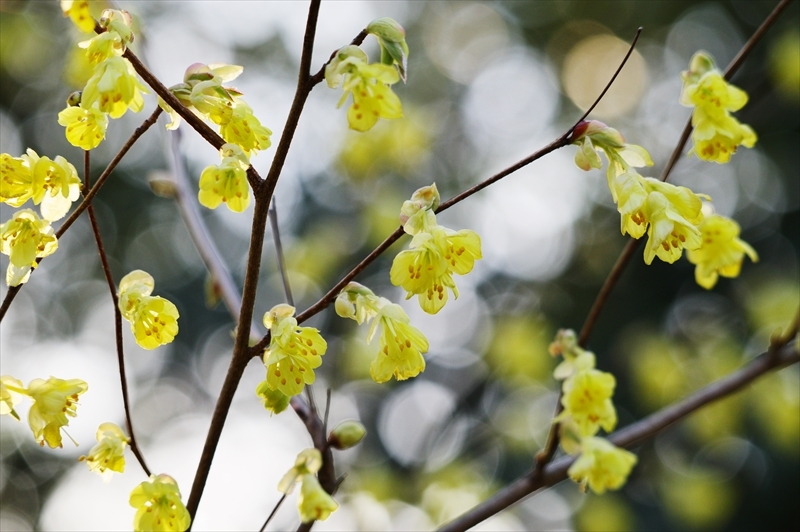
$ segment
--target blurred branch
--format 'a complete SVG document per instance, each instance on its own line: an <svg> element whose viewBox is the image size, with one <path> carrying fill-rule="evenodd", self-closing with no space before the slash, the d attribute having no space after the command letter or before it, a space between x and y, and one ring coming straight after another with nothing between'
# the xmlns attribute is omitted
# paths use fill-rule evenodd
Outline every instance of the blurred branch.
<svg viewBox="0 0 800 532"><path fill-rule="evenodd" d="M589 312L580 332L579 345L586 347L592 331L611 293L640 243L638 239L631 238L621 253L603 284ZM728 80L741 65L745 58L792 0L782 0L771 13L742 48L726 70L724 76ZM558 447L559 441L559 423L553 423L550 428L544 449L537 454L536 458L535 475L541 475L545 465L551 461ZM660 177L660 181L666 181L682 153L692 131L692 120L690 116L670 157ZM561 412L563 408L561 401L562 392L559 392L554 418Z"/></svg>
<svg viewBox="0 0 800 532"><path fill-rule="evenodd" d="M254 308L269 206L277 181L280 176L295 131L306 100L311 89L309 72L317 21L321 0L311 0L304 37L297 88L287 121L266 179L253 185L255 202L255 207L238 324L232 358L213 415L186 507L194 520L210 470L213 459L233 397L245 368L250 358L249 343L250 329ZM255 172L252 167L247 172Z"/></svg>
<svg viewBox="0 0 800 532"><path fill-rule="evenodd" d="M137 140L154 124L162 111L160 108L156 108L152 114L136 129L99 177L97 181L85 195L82 201L75 210L62 224L55 234L56 238L60 238L86 209L91 205L91 202L112 172ZM10 287L0 307L0 322L4 318L11 303L23 285L21 284L14 287ZM36 261L38 265L43 259L39 258Z"/></svg>
<svg viewBox="0 0 800 532"><path fill-rule="evenodd" d="M262 526L258 532L264 532L269 523L277 512L280 507L288 496L284 493L280 498L274 507Z"/></svg>
<svg viewBox="0 0 800 532"><path fill-rule="evenodd" d="M151 471L147 465L139 447L133 429L127 381L125 369L123 344L122 321L117 292L107 255L101 236L93 205L88 204L88 215L97 246L103 271L107 282L112 299L115 325L115 341L121 385L124 411L131 450L147 476L151 476ZM84 182L86 186L90 186L90 151L84 151Z"/></svg>
<svg viewBox="0 0 800 532"><path fill-rule="evenodd" d="M631 448L642 441L653 437L700 408L719 400L742 389L766 373L800 362L800 354L795 347L787 343L773 353L765 352L740 369L714 382L682 400L664 408L651 415L616 432L607 438L618 447ZM554 485L567 478L567 471L577 457L566 456L544 466L542 473L537 475L535 470L502 489L493 496L464 514L441 527L440 531L459 531L466 530L507 508L522 499L540 489Z"/></svg>
<svg viewBox="0 0 800 532"><path fill-rule="evenodd" d="M278 268L284 289L286 299L288 304L294 307L294 301L288 276L288 271L286 266L280 234L278 222L277 207L274 197L270 205L269 214L270 223L273 235L273 241L275 249Z"/></svg>

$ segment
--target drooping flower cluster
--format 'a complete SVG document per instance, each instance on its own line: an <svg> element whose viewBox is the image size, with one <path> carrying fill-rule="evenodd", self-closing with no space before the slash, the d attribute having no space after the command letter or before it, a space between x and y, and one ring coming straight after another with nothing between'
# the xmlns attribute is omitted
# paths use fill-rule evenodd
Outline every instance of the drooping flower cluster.
<svg viewBox="0 0 800 532"><path fill-rule="evenodd" d="M79 379L62 380L51 376L47 380L35 379L30 382L27 388L23 387L21 381L10 376L1 376L0 381L0 415L10 414L19 421L19 417L14 408L24 395L34 401L30 408L28 417L29 425L37 442L42 446L46 444L51 448L62 447L62 429L70 423L68 417L75 417L76 413L78 397L89 389L87 383Z"/></svg>
<svg viewBox="0 0 800 532"><path fill-rule="evenodd" d="M123 318L130 322L132 331L138 345L145 349L152 349L172 342L179 330L177 321L179 317L179 313L175 305L162 297L150 295L154 288L154 278L149 274L141 270L134 270L128 274L120 281L118 294L119 300L119 309Z"/></svg>
<svg viewBox="0 0 800 532"><path fill-rule="evenodd" d="M236 78L242 73L243 67L234 65L220 64L212 64L206 65L197 63L188 67L185 73L183 82L170 88L171 92L188 108L201 117L210 121L219 126L221 135L226 142L239 146L249 158L255 152L268 149L271 144L271 130L263 126L253 113L252 109L242 98L243 94L234 87L226 87L222 84ZM180 124L181 117L163 101L159 101L159 105L169 114L172 120L167 129L176 129Z"/></svg>
<svg viewBox="0 0 800 532"><path fill-rule="evenodd" d="M314 448L302 450L298 455L295 464L284 476L278 484L278 490L285 494L290 494L296 483L301 481L301 490L298 499L298 508L302 522L306 523L317 520L322 521L326 520L332 512L338 508L338 504L321 486L316 476L323 464L321 452Z"/></svg>
<svg viewBox="0 0 800 532"><path fill-rule="evenodd" d="M563 381L561 403L564 409L556 419L560 423L561 445L568 454L581 454L568 471L571 478L580 484L583 489L589 488L596 493L601 494L608 490L618 489L625 483L632 468L637 463L637 456L625 450L618 448L608 441L595 436L601 427L607 432L611 432L617 424L617 414L611 399L616 382L612 374L595 369L595 354L580 348L574 331L560 330L550 348L551 355L561 355L564 359L555 370L554 376Z"/></svg>
<svg viewBox="0 0 800 532"><path fill-rule="evenodd" d="M370 289L358 283L350 282L338 295L335 302L336 311L339 316L355 320L358 324L371 323L367 337L368 344L373 339L380 325L379 353L370 365L370 375L376 383L386 382L393 377L400 381L415 377L425 369L426 364L422 354L427 352L429 346L426 337L417 329L411 325L408 317L403 308L385 298L376 296Z"/></svg>
<svg viewBox="0 0 800 532"><path fill-rule="evenodd" d="M704 224L703 199L710 200L707 196L695 193L685 187L677 186L651 178L641 176L634 168L653 165L648 152L639 146L627 144L619 132L600 122L592 120L578 125L575 129L575 143L580 147L574 160L581 169L600 168L602 164L598 152L602 151L608 159L607 180L612 197L621 216L621 232L638 239L647 234L648 239L644 252L644 261L650 265L656 256L671 264L680 258L684 249L693 254L694 260L716 265L714 272L728 264L732 265L726 272L738 274L744 253L733 253L733 248L745 251L738 240L729 253L725 253L724 246L712 246L713 239L704 234L701 228ZM709 289L717 280L708 285L709 274L705 274L706 283L697 282ZM736 223L726 218L718 217L728 225ZM755 253L747 253L752 257L756 257ZM734 242L729 238L724 242Z"/></svg>
<svg viewBox="0 0 800 532"><path fill-rule="evenodd" d="M105 482L109 481L114 472L124 473L125 464L124 451L130 440L119 426L113 423L107 422L99 426L96 433L97 444L92 448L87 456L81 456L78 461L85 461L91 471L101 474Z"/></svg>
<svg viewBox="0 0 800 532"><path fill-rule="evenodd" d="M191 518L189 513L181 500L181 495L176 481L168 475L164 474L151 475L149 479L135 487L130 494L129 503L132 507L137 509L134 519L133 528L135 532L149 532L153 531L174 532L183 532L188 529L191 523Z"/></svg>
<svg viewBox="0 0 800 532"><path fill-rule="evenodd" d="M401 222L406 233L413 236L409 249L402 251L395 257L390 272L391 282L407 291L407 299L417 294L421 309L430 314L436 314L447 303L449 289L457 299L458 291L453 278L453 274L464 275L472 271L475 261L482 258L480 237L473 230L454 231L437 224L434 210L439 206L439 195L435 184L418 190L413 194L411 200L404 202L401 212Z"/></svg>
<svg viewBox="0 0 800 532"><path fill-rule="evenodd" d="M201 205L211 209L216 209L222 202L233 212L243 212L249 204L250 198L246 172L249 165L249 158L239 146L235 144L228 143L223 145L219 150L222 160L220 164L206 167L200 175L198 199Z"/></svg>
<svg viewBox="0 0 800 532"><path fill-rule="evenodd" d="M279 394L269 393L277 391L286 396L290 397L301 393L306 384L312 384L315 380L314 369L321 365L323 356L327 349L327 343L316 328L299 326L294 316L295 308L286 304L278 304L264 315L263 322L266 328L270 330L270 346L264 351L263 362L267 369L266 380L260 384L256 392L264 399L266 407L276 411L268 405L280 405L284 400Z"/></svg>
<svg viewBox="0 0 800 532"><path fill-rule="evenodd" d="M145 106L142 94L148 92L145 86L140 82L130 61L122 56L134 37L131 28L131 18L128 12L108 9L102 12L99 24L105 31L84 42L79 43L80 47L86 49L86 57L94 69L82 92L72 94L67 101L68 107L59 113L58 122L66 128L66 138L71 144L84 150L94 149L104 140L109 116L115 119L124 115L128 109L138 113ZM65 16L69 16L81 30L87 33L94 33L95 26L86 2L61 2Z"/></svg>
<svg viewBox="0 0 800 532"><path fill-rule="evenodd" d="M683 86L680 103L688 107L693 107L692 122L694 129L692 135L693 147L689 154L694 153L699 159L721 163L727 163L740 145L752 149L757 139L755 132L748 126L740 123L731 113L740 110L749 100L746 92L728 83L721 72L717 68L711 56L701 51L693 55L688 71L682 72Z"/></svg>
<svg viewBox="0 0 800 532"><path fill-rule="evenodd" d="M41 216L31 209L23 209L14 213L10 219L0 225L0 252L10 257L6 275L7 286L17 286L28 281L31 270L37 268L39 260L54 253L59 246L51 222L61 219L68 211L80 193L81 183L74 166L60 155L53 160L45 156L40 157L34 150L30 149L18 158L6 153L0 154L0 201L14 207L21 207L29 200L40 207Z"/></svg>

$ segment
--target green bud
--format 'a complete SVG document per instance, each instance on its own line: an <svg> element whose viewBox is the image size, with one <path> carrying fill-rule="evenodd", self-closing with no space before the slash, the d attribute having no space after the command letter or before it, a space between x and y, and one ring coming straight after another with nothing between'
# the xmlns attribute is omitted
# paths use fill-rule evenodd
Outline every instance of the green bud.
<svg viewBox="0 0 800 532"><path fill-rule="evenodd" d="M381 50L381 63L388 65L395 65L402 80L406 82L407 60L409 50L405 38L405 29L394 20L388 17L382 17L371 22L365 30L368 34L372 34L378 39Z"/></svg>
<svg viewBox="0 0 800 532"><path fill-rule="evenodd" d="M339 423L331 432L328 441L333 448L341 450L347 449L355 446L363 439L366 434L366 429L360 422L353 420L349 420Z"/></svg>

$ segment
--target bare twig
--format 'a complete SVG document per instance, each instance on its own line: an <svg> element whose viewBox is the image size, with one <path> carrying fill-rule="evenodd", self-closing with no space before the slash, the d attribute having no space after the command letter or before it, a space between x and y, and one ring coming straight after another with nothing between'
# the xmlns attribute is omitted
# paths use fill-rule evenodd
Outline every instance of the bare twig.
<svg viewBox="0 0 800 532"><path fill-rule="evenodd" d="M112 160L100 176L95 184L86 194L84 198L73 213L64 221L59 229L55 234L56 238L60 238L86 209L112 172L137 140L154 124L162 111L158 107L133 133ZM4 318L11 303L23 285L19 285L14 287L9 288L0 308L0 322ZM41 262L42 258L38 258L37 264Z"/></svg>
<svg viewBox="0 0 800 532"><path fill-rule="evenodd" d="M294 302L293 298L283 251L279 228L276 201L273 197L270 207L269 212L270 225L272 230L278 268L282 281L287 302L289 305L294 306Z"/></svg>
<svg viewBox="0 0 800 532"><path fill-rule="evenodd" d="M642 441L651 438L695 411L707 405L738 391L768 372L800 362L800 354L790 345L785 345L772 356L768 353L763 353L742 368L694 393L686 398L616 432L608 438L615 446L630 448ZM499 491L494 495L471 510L441 527L440 531L464 531L505 509L538 490L555 484L565 479L569 468L576 458L569 455L546 465L539 476L533 471Z"/></svg>
<svg viewBox="0 0 800 532"><path fill-rule="evenodd" d="M269 523L276 514L278 510L285 500L287 496L286 494L283 494L272 510L271 512L258 532L264 532Z"/></svg>
<svg viewBox="0 0 800 532"><path fill-rule="evenodd" d="M115 325L115 340L123 403L126 425L129 436L129 446L145 473L150 476L151 472L138 445L133 428L124 358L122 324L122 319L118 304L118 297L115 284L95 213L93 205L88 204L88 215L97 246L103 271L108 285L112 300ZM90 184L90 151L84 151L84 182L87 188Z"/></svg>

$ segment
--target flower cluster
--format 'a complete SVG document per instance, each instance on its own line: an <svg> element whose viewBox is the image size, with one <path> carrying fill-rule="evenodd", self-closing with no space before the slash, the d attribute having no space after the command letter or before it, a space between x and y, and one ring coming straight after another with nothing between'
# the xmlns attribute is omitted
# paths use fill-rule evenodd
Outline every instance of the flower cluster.
<svg viewBox="0 0 800 532"><path fill-rule="evenodd" d="M0 154L0 201L15 207L21 207L29 200L40 207L41 217L31 209L23 209L13 214L11 219L0 225L0 252L10 256L10 261L6 276L8 286L16 286L27 281L32 268L37 268L38 260L55 252L58 246L51 223L63 217L80 194L81 183L74 166L60 155L53 160L45 156L40 156L31 148L19 158L6 153Z"/></svg>
<svg viewBox="0 0 800 532"><path fill-rule="evenodd" d="M135 532L161 531L166 532L182 532L188 529L191 523L191 518L181 499L181 495L176 481L167 474L151 475L149 479L135 487L130 494L129 503L136 511L133 528Z"/></svg>
<svg viewBox="0 0 800 532"><path fill-rule="evenodd" d="M281 395L290 397L301 393L306 384L312 384L315 380L314 369L321 365L323 356L327 349L327 343L316 328L298 326L295 316L295 308L285 304L278 304L264 315L263 323L270 332L270 345L264 352L263 361L267 369L266 379L258 387L257 394L263 398L266 407L276 412L285 408L284 400ZM274 405L282 405L281 409L277 410ZM271 393L277 391L279 394Z"/></svg>
<svg viewBox="0 0 800 532"><path fill-rule="evenodd" d="M409 249L402 251L395 257L390 272L391 282L407 291L407 299L417 294L421 309L430 314L436 314L447 303L449 289L457 299L458 291L453 278L453 274L464 275L472 271L475 261L482 258L480 237L474 231L468 230L454 231L437 224L434 212L439 203L439 195L435 184L417 190L409 201L404 202L401 212L401 220L405 232L413 236Z"/></svg>
<svg viewBox="0 0 800 532"><path fill-rule="evenodd" d="M648 239L644 252L644 261L650 265L656 256L665 262L673 263L681 257L684 249L690 254L690 261L699 266L696 275L698 283L706 288L712 288L720 272L724 269L726 277L738 275L745 251L754 261L758 258L752 248L738 238L738 225L732 220L717 215L710 226L705 223L704 201L708 196L695 193L688 188L641 176L634 168L653 165L645 148L627 143L618 131L600 122L592 120L580 123L575 129L573 142L579 146L575 159L578 166L585 170L602 167L598 152L603 152L608 160L607 178L611 194L621 216L621 232L638 239L647 234ZM715 233L722 226L736 229L720 233Z"/></svg>
<svg viewBox="0 0 800 532"><path fill-rule="evenodd" d="M62 436L60 431L70 423L68 417L75 417L76 413L78 397L89 389L87 383L79 379L62 380L51 376L46 380L34 378L25 389L20 381L10 376L1 376L0 381L0 415L10 414L19 421L19 417L14 408L24 395L34 401L30 408L28 417L29 425L37 442L42 446L46 444L51 448L62 448Z"/></svg>
<svg viewBox="0 0 800 532"><path fill-rule="evenodd" d="M241 147L235 144L227 143L222 146L219 151L222 158L220 165L212 165L205 168L200 176L198 199L201 205L211 209L216 209L222 202L233 212L243 212L249 204L250 198L246 172L250 165L248 156L244 152Z"/></svg>
<svg viewBox="0 0 800 532"><path fill-rule="evenodd" d="M263 126L253 113L252 109L242 98L242 93L235 88L223 86L223 83L233 80L242 73L243 67L234 65L220 64L212 64L206 65L197 63L188 67L185 73L183 82L170 88L171 92L180 100L182 104L199 116L210 121L219 126L221 135L226 142L239 146L249 158L254 152L266 150L271 146L271 130ZM167 129L176 129L180 123L180 116L164 102L160 100L159 104L170 116L172 120Z"/></svg>
<svg viewBox="0 0 800 532"><path fill-rule="evenodd" d="M398 380L404 380L415 377L425 369L426 364L422 354L428 351L428 341L420 331L411 325L408 316L402 308L385 298L376 296L370 289L358 283L350 282L338 295L335 302L335 309L339 316L352 319L361 324L372 321L367 337L367 343L372 341L380 325L381 333L379 342L380 350L370 366L370 375L376 383L388 382L392 377Z"/></svg>
<svg viewBox="0 0 800 532"><path fill-rule="evenodd" d="M58 114L58 122L66 128L66 138L71 144L84 150L94 149L104 140L109 117L116 119L124 115L128 109L138 113L144 106L143 93L148 93L147 89L139 80L131 63L122 56L134 37L131 28L131 17L127 12L108 9L102 13L99 24L105 31L86 41L79 43L80 47L86 49L86 57L94 69L82 92L71 95L67 102L68 106ZM81 30L87 33L94 33L95 26L86 2L61 2L65 16L69 16Z"/></svg>
<svg viewBox="0 0 800 532"><path fill-rule="evenodd" d="M301 481L301 490L298 499L298 508L302 522L306 523L317 520L323 521L327 519L331 513L338 508L338 504L322 487L317 479L316 474L322 466L323 462L321 452L313 447L300 452L293 467L287 472L278 484L278 490L285 494L290 494L296 483Z"/></svg>
<svg viewBox="0 0 800 532"><path fill-rule="evenodd" d="M693 107L692 122L694 129L692 135L693 147L690 153L696 154L700 159L720 163L727 163L740 145L752 149L757 139L756 134L749 126L741 124L731 113L740 110L749 100L746 92L728 83L721 72L717 69L711 56L704 52L696 52L690 63L689 70L682 73L683 88L680 100L684 106Z"/></svg>
<svg viewBox="0 0 800 532"><path fill-rule="evenodd" d="M595 369L595 355L581 348L573 331L561 330L550 347L551 355L561 355L564 359L553 374L558 379L563 379L561 403L564 409L556 419L560 424L562 448L569 454L581 454L567 472L585 490L587 486L596 493L601 494L608 490L618 489L625 483L632 468L637 463L637 456L625 450L618 448L606 440L595 436L601 427L607 432L611 432L617 424L616 411L611 399L616 382L612 374Z"/></svg>
<svg viewBox="0 0 800 532"><path fill-rule="evenodd" d="M138 345L145 349L152 349L172 342L179 330L177 321L179 313L175 305L162 297L150 295L154 288L154 278L149 274L141 270L134 270L128 274L120 281L118 295L119 301L118 306L123 318L130 322L132 331Z"/></svg>

